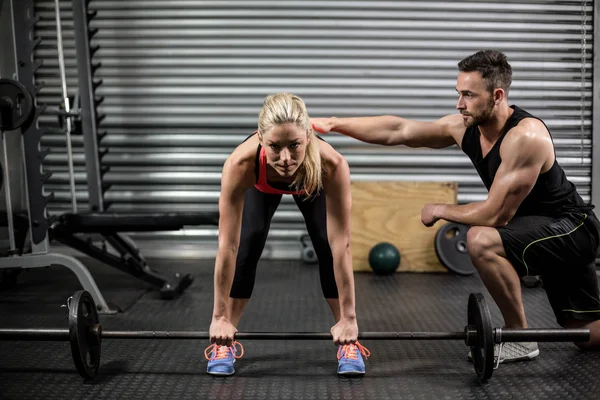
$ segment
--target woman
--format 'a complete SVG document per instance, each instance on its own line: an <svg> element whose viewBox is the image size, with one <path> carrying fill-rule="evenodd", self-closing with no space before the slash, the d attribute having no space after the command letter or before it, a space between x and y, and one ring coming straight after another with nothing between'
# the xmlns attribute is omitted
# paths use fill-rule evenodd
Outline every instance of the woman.
<svg viewBox="0 0 600 400"><path fill-rule="evenodd" d="M214 279L214 310L209 332L212 345L204 351L208 362L207 373L217 375L230 375L234 373L233 361L243 355L243 347L233 339L243 310L247 304L253 289L257 264L263 250L272 217L278 206L283 194L292 194L302 214L318 258L322 291L330 307L336 322L331 331L334 343L338 346L338 374L364 374L365 368L360 352L368 358L368 350L358 343L358 329L355 310L355 297L350 242L351 197L349 168L346 160L325 141L317 139L310 125L310 120L303 100L294 94L278 93L267 97L259 114L258 130L235 149L224 164L221 183L219 233Z"/></svg>

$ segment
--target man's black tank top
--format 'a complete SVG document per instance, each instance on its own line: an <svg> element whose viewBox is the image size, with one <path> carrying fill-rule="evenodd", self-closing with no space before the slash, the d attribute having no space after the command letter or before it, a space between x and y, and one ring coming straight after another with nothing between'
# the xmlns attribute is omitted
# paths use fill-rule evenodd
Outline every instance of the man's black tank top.
<svg viewBox="0 0 600 400"><path fill-rule="evenodd" d="M516 216L534 215L555 216L570 212L589 212L594 206L586 204L578 193L574 184L568 180L563 169L556 160L556 153L555 160L550 170L539 175L534 187L518 208ZM477 125L467 128L461 146L465 154L469 156L484 184L489 191L501 162L500 149L502 142L508 131L514 127L524 118L536 118L546 125L542 120L516 106L511 106L514 111L510 118L506 122L501 135L486 156L482 158L482 151L480 143L480 133Z"/></svg>

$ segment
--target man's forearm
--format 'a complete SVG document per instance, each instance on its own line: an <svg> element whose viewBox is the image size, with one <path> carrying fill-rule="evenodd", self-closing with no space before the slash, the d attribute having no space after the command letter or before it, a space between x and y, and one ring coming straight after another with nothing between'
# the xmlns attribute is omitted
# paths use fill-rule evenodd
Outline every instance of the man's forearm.
<svg viewBox="0 0 600 400"><path fill-rule="evenodd" d="M504 226L505 222L500 218L498 213L492 211L490 207L484 202L475 202L463 205L441 204L437 205L434 214L435 217L452 222L473 226L488 226L492 227L499 226Z"/></svg>
<svg viewBox="0 0 600 400"><path fill-rule="evenodd" d="M355 293L354 278L352 266L352 259L349 249L345 246L342 248L337 248L333 245L332 250L334 269L334 274L338 292L340 308L340 315L341 319L356 319L355 302Z"/></svg>
<svg viewBox="0 0 600 400"><path fill-rule="evenodd" d="M235 270L234 268L236 256L233 251L219 251L215 263L214 286L214 296L213 319L216 319L226 317L229 303L229 298Z"/></svg>
<svg viewBox="0 0 600 400"><path fill-rule="evenodd" d="M360 117L344 118L330 118L330 121L333 125L332 131L341 133L359 140L369 143L384 145L388 145L391 137L396 136L397 138L405 120L399 117L387 116Z"/></svg>

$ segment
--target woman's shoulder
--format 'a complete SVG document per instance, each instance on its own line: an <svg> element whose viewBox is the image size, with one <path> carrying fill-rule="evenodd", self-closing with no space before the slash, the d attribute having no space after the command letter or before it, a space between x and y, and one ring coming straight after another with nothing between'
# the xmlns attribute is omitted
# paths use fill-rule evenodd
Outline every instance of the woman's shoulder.
<svg viewBox="0 0 600 400"><path fill-rule="evenodd" d="M259 143L258 138L254 135L238 145L227 158L224 165L223 173L232 173L253 178L254 174L256 155Z"/></svg>
<svg viewBox="0 0 600 400"><path fill-rule="evenodd" d="M324 141L319 140L319 149L322 161L323 169L325 173L323 178L326 185L329 179L336 179L342 176L349 176L349 167L347 161L343 155L339 152L330 144Z"/></svg>
<svg viewBox="0 0 600 400"><path fill-rule="evenodd" d="M237 164L244 164L250 161L254 162L259 143L257 135L253 135L238 145L231 153L228 158Z"/></svg>
<svg viewBox="0 0 600 400"><path fill-rule="evenodd" d="M324 140L317 139L319 144L319 149L321 158L326 166L334 166L338 165L343 162L345 162L345 159L341 153L336 150L333 146Z"/></svg>

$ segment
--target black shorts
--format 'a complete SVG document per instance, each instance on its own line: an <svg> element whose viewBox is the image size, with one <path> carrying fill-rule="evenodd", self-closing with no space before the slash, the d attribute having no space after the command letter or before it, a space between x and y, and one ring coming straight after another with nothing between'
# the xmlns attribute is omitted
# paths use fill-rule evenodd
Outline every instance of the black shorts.
<svg viewBox="0 0 600 400"><path fill-rule="evenodd" d="M597 256L600 239L600 224L593 212L573 212L559 217L535 216L521 216L513 218L507 226L498 229L508 260L512 263L519 276L540 275L550 303L559 324L563 325L566 320L600 320L600 297L595 262Z"/></svg>

